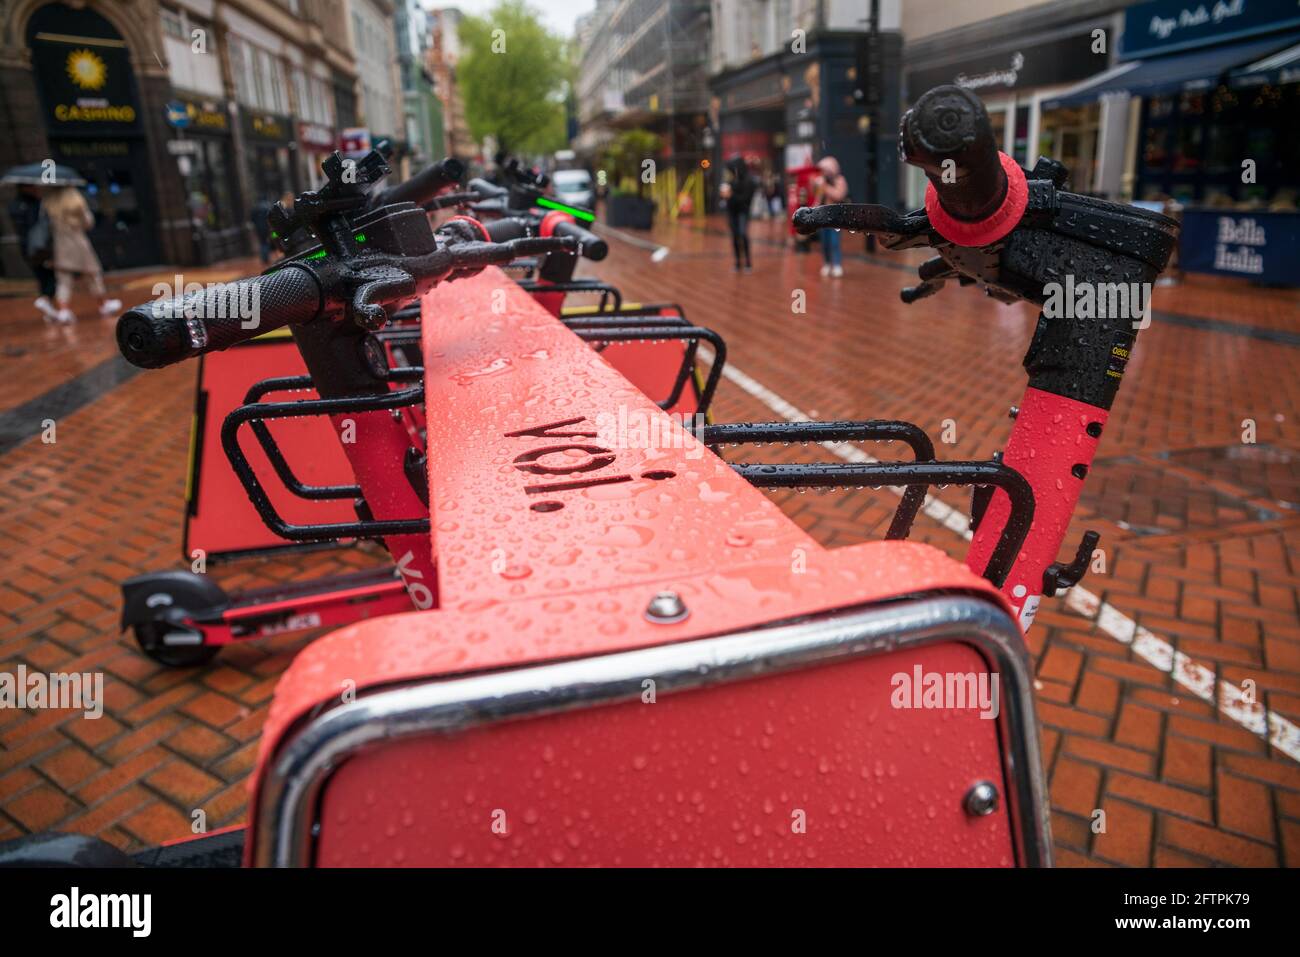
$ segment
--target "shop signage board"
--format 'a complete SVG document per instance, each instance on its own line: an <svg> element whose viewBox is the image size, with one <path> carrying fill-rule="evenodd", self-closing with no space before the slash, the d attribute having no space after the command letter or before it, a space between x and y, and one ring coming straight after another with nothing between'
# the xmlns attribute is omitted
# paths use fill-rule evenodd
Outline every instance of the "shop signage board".
<svg viewBox="0 0 1300 957"><path fill-rule="evenodd" d="M198 132L224 133L229 131L230 123L228 112L223 102L203 101L188 99L177 99L166 104L165 111L168 123L175 128Z"/></svg>
<svg viewBox="0 0 1300 957"><path fill-rule="evenodd" d="M81 37L75 42L45 39L39 34L32 42L33 65L46 113L47 130L52 134L97 134L134 131L139 128L139 113L134 93L128 49L119 41Z"/></svg>
<svg viewBox="0 0 1300 957"><path fill-rule="evenodd" d="M333 132L330 128L317 123L299 122L298 127L298 140L306 147L324 151L331 150L334 146L335 141Z"/></svg>
<svg viewBox="0 0 1300 957"><path fill-rule="evenodd" d="M371 147L371 135L369 129L364 127L349 127L341 130L340 135L340 150L345 153L368 152Z"/></svg>
<svg viewBox="0 0 1300 957"><path fill-rule="evenodd" d="M164 109L165 117L169 125L176 129L186 129L190 124L190 119L184 104L178 101L172 101L164 105Z"/></svg>
<svg viewBox="0 0 1300 957"><path fill-rule="evenodd" d="M1244 277L1266 283L1293 286L1300 285L1300 276L1296 276L1295 263L1300 262L1300 213L1276 213L1263 210L1241 211L1188 208L1183 211L1179 263L1185 271Z"/></svg>
<svg viewBox="0 0 1300 957"><path fill-rule="evenodd" d="M951 61L936 67L913 70L908 74L909 95L914 98L934 86L952 84L983 94L1077 82L1093 75L1109 66L1106 54L1092 52L1094 43L1090 30L1038 44L1027 44L1014 50Z"/></svg>
<svg viewBox="0 0 1300 957"><path fill-rule="evenodd" d="M252 138L264 141L283 143L290 141L291 137L291 124L288 118L273 114L254 113L245 115L245 128Z"/></svg>
<svg viewBox="0 0 1300 957"><path fill-rule="evenodd" d="M1128 7L1124 16L1124 30L1120 45L1121 57L1125 59L1225 42L1289 26L1300 26L1300 4L1292 0L1157 0Z"/></svg>

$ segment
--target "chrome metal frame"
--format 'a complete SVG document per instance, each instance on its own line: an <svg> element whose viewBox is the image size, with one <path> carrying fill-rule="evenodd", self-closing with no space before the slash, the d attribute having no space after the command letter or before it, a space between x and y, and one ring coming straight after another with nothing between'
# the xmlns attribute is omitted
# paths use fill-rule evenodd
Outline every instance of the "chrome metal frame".
<svg viewBox="0 0 1300 957"><path fill-rule="evenodd" d="M971 596L946 596L843 610L776 626L607 655L364 692L351 701L310 717L282 743L266 770L258 800L253 839L253 862L259 866L307 866L312 864L320 799L326 780L343 762L366 748L428 734L449 733L504 720L526 718L638 699L647 678L654 678L657 693L667 693L958 639L975 647L1000 676L1001 706L998 723L1013 835L1019 862L1027 866L1050 866L1052 848L1033 696L1033 679L1020 630L1011 617L989 601Z"/></svg>

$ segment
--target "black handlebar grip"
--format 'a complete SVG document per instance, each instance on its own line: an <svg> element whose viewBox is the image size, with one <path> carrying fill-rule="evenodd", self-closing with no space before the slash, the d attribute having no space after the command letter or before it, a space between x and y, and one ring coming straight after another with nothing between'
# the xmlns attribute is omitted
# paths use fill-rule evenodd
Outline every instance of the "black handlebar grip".
<svg viewBox="0 0 1300 957"><path fill-rule="evenodd" d="M388 188L375 195L368 205L371 209L402 202L411 202L422 205L432 199L439 191L460 181L466 171L462 161L453 157L449 157L429 165L406 181Z"/></svg>
<svg viewBox="0 0 1300 957"><path fill-rule="evenodd" d="M519 217L504 217L483 224L492 242L501 243L528 237L532 235L528 221Z"/></svg>
<svg viewBox="0 0 1300 957"><path fill-rule="evenodd" d="M924 170L934 186L942 208L955 219L976 222L984 219L1001 205L1006 196L1008 184L987 112L977 95L953 85L943 85L927 91L903 117L900 130L900 150L905 161Z"/></svg>
<svg viewBox="0 0 1300 957"><path fill-rule="evenodd" d="M142 368L160 368L203 353L221 350L291 323L301 323L313 319L323 308L323 294L320 282L308 267L291 263L268 274L227 283L215 283L200 291L172 299L161 299L132 308L119 318L115 331L120 352L132 364Z"/></svg>
<svg viewBox="0 0 1300 957"><path fill-rule="evenodd" d="M477 193L482 197L489 198L504 197L508 195L508 189L493 184L481 178L476 177L469 180L467 184L467 190Z"/></svg>
<svg viewBox="0 0 1300 957"><path fill-rule="evenodd" d="M556 224L552 233L556 236L573 238L580 244L582 256L593 261L601 261L608 255L608 245L605 240L576 223L564 221Z"/></svg>

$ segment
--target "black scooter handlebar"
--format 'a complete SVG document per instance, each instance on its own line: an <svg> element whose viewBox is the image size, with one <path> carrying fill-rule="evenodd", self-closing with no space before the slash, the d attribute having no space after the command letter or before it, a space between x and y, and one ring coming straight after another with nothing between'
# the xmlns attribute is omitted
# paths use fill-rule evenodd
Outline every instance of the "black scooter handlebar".
<svg viewBox="0 0 1300 957"><path fill-rule="evenodd" d="M422 206L433 199L439 191L460 182L466 170L462 161L454 157L449 157L429 165L406 181L373 194L366 206L371 209L402 202L411 202Z"/></svg>
<svg viewBox="0 0 1300 957"><path fill-rule="evenodd" d="M232 282L211 284L202 290L170 299L160 299L131 308L119 318L115 332L121 354L134 365L147 369L160 368L199 354L224 349L289 324L306 322L316 317L323 306L323 289L312 270L292 263L269 273Z"/></svg>
<svg viewBox="0 0 1300 957"><path fill-rule="evenodd" d="M953 85L944 85L932 89L921 96L902 119L900 130L900 150L905 161L923 170L935 188L940 204L947 213L957 219L972 222L980 222L1000 207L1006 196L1008 183L986 109L976 94Z"/></svg>

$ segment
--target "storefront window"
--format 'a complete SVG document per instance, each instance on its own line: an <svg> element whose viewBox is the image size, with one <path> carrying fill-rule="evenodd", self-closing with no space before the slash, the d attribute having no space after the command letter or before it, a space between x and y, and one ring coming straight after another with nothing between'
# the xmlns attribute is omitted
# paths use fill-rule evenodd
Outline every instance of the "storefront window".
<svg viewBox="0 0 1300 957"><path fill-rule="evenodd" d="M1179 99L1179 114L1183 117L1193 117L1202 115L1205 111L1205 96L1201 93L1183 93Z"/></svg>
<svg viewBox="0 0 1300 957"><path fill-rule="evenodd" d="M1174 101L1172 97L1166 96L1158 96L1150 99L1148 109L1148 117L1149 121L1156 121L1166 119L1173 115L1174 111Z"/></svg>
<svg viewBox="0 0 1300 957"><path fill-rule="evenodd" d="M1168 128L1160 126L1148 126L1145 132L1143 151L1143 164L1146 169L1152 171L1162 171L1167 168L1168 160L1167 146Z"/></svg>
<svg viewBox="0 0 1300 957"><path fill-rule="evenodd" d="M1204 130L1200 123L1181 123L1177 128L1175 149L1172 159L1172 168L1175 173L1184 173L1195 172L1201 168Z"/></svg>
<svg viewBox="0 0 1300 957"><path fill-rule="evenodd" d="M1300 114L1300 84L1279 85L1266 84L1236 89L1223 85L1211 90L1186 91L1175 97L1154 97L1144 101L1142 162L1138 195L1147 199L1171 196L1183 202L1220 206L1239 205L1276 205L1293 208L1300 175L1293 159L1300 147L1300 133L1293 118ZM1252 168L1254 181L1243 173Z"/></svg>
<svg viewBox="0 0 1300 957"><path fill-rule="evenodd" d="M1100 107L1096 102L1077 107L1065 107L1045 112L1041 115L1037 154L1062 162L1070 171L1069 187L1074 192L1091 193L1095 188Z"/></svg>
<svg viewBox="0 0 1300 957"><path fill-rule="evenodd" d="M994 140L1000 148L1005 144L1006 119L1007 114L1005 109L998 110L989 110L989 117L992 128Z"/></svg>
<svg viewBox="0 0 1300 957"><path fill-rule="evenodd" d="M1030 109L1028 105L1019 105L1015 111L1015 124L1012 156L1018 164L1025 166L1028 162L1029 128L1030 118Z"/></svg>

